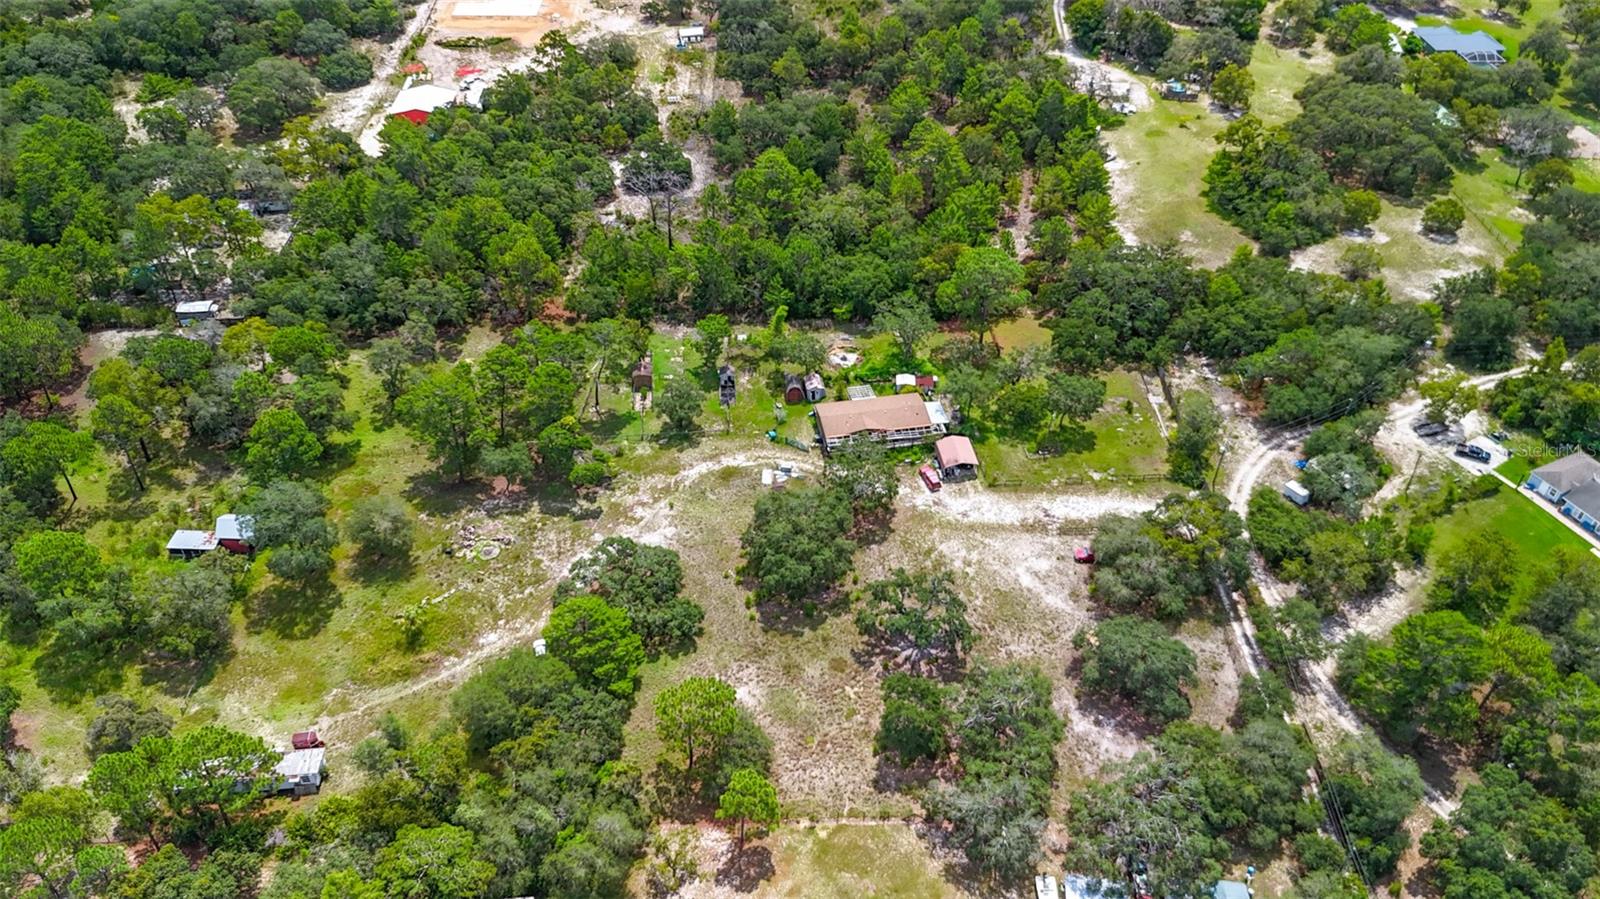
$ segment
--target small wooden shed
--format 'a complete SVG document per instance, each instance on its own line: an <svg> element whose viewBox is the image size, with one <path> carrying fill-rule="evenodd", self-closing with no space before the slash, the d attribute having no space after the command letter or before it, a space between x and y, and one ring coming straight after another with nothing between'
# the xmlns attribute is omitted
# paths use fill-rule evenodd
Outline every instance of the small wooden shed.
<svg viewBox="0 0 1600 899"><path fill-rule="evenodd" d="M633 391L637 393L648 393L653 391L653 364L650 356L642 358L631 374L631 386Z"/></svg>
<svg viewBox="0 0 1600 899"><path fill-rule="evenodd" d="M825 382L819 373L813 372L806 375L803 381L806 400L813 403L821 402L827 398L827 392Z"/></svg>
<svg viewBox="0 0 1600 899"><path fill-rule="evenodd" d="M805 402L806 396L804 384L800 374L790 374L785 376L784 402L788 404L797 404Z"/></svg>

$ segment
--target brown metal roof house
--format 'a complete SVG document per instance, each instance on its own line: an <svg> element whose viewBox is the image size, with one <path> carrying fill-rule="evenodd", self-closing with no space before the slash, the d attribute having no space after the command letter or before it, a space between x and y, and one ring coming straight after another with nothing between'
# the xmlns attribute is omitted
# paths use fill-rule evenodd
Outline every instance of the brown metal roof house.
<svg viewBox="0 0 1600 899"><path fill-rule="evenodd" d="M948 417L938 403L926 402L918 394L903 394L866 399L819 403L814 408L817 426L825 452L857 437L885 442L888 446L907 446L943 434L948 423Z"/></svg>

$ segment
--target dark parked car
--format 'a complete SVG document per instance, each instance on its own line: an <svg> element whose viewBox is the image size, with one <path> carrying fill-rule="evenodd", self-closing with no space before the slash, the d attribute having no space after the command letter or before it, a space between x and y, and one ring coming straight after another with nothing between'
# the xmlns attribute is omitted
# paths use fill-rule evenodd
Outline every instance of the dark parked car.
<svg viewBox="0 0 1600 899"><path fill-rule="evenodd" d="M1413 429L1418 436L1423 437L1429 437L1444 433L1449 430L1449 426L1441 422L1429 422L1425 420L1419 420L1413 423Z"/></svg>
<svg viewBox="0 0 1600 899"><path fill-rule="evenodd" d="M1485 463L1492 461L1492 456L1487 450L1471 444L1465 443L1458 443L1455 448L1455 455L1471 459Z"/></svg>

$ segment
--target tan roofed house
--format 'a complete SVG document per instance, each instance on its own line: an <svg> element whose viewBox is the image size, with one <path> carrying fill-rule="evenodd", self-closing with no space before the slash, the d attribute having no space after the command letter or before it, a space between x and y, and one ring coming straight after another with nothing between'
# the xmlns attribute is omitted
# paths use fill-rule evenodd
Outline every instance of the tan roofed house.
<svg viewBox="0 0 1600 899"><path fill-rule="evenodd" d="M838 402L819 403L815 406L816 424L821 436L824 450L830 450L855 437L885 442L888 446L903 446L921 442L927 438L943 434L948 420L941 410L937 413L917 393Z"/></svg>

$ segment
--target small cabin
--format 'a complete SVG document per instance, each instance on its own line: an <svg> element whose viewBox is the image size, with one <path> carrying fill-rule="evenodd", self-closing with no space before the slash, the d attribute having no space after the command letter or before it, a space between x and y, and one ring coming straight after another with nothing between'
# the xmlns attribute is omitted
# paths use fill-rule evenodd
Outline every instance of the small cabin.
<svg viewBox="0 0 1600 899"><path fill-rule="evenodd" d="M432 113L455 103L458 98L458 91L448 87L426 83L413 84L413 80L421 80L411 76L388 108L388 115L405 119L417 125L425 124Z"/></svg>
<svg viewBox="0 0 1600 899"><path fill-rule="evenodd" d="M1296 505L1305 506L1310 502L1311 492L1297 480L1290 480L1283 487L1282 491L1284 496Z"/></svg>
<svg viewBox="0 0 1600 899"><path fill-rule="evenodd" d="M181 560L194 560L218 547L215 532L189 529L178 529L173 532L166 546L169 558Z"/></svg>
<svg viewBox="0 0 1600 899"><path fill-rule="evenodd" d="M704 25L695 24L678 28L676 33L677 41L677 46L680 50L705 41L706 37L706 29Z"/></svg>
<svg viewBox="0 0 1600 899"><path fill-rule="evenodd" d="M179 322L187 322L208 320L216 317L220 309L216 302L207 300L179 301L174 307L174 313Z"/></svg>
<svg viewBox="0 0 1600 899"><path fill-rule="evenodd" d="M802 377L797 374L790 374L785 377L784 400L785 404L797 404L805 402L806 398L805 386Z"/></svg>
<svg viewBox="0 0 1600 899"><path fill-rule="evenodd" d="M957 435L951 435L942 438L935 442L934 451L940 474L945 480L958 480L972 477L976 475L979 462L972 443L968 437Z"/></svg>
<svg viewBox="0 0 1600 899"><path fill-rule="evenodd" d="M207 531L188 529L175 529L166 546L170 559L193 560L220 547L237 554L249 554L253 552L253 519L246 515L226 514L217 517L213 530Z"/></svg>
<svg viewBox="0 0 1600 899"><path fill-rule="evenodd" d="M318 793L325 770L325 750L322 746L302 749L295 749L284 753L281 760L274 769L273 791L280 793L290 792L297 796Z"/></svg>
<svg viewBox="0 0 1600 899"><path fill-rule="evenodd" d="M650 393L653 388L653 365L650 356L643 357L632 371L631 378L632 390L637 393Z"/></svg>

